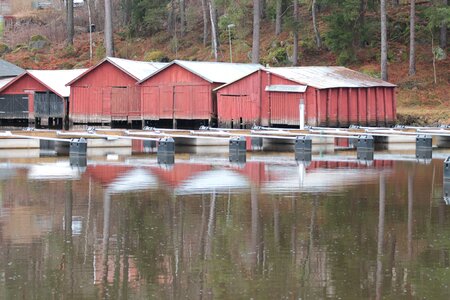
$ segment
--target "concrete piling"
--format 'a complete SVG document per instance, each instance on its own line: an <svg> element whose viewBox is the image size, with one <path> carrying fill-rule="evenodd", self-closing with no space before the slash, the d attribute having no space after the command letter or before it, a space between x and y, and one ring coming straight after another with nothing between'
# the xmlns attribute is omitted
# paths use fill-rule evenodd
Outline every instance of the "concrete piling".
<svg viewBox="0 0 450 300"><path fill-rule="evenodd" d="M416 138L416 158L419 159L425 159L427 160L432 158L432 136L428 135L417 135Z"/></svg>
<svg viewBox="0 0 450 300"><path fill-rule="evenodd" d="M369 135L360 135L362 136L358 136L358 138L356 142L357 154L357 158L358 160L362 160L369 161L374 159L374 140L373 136Z"/></svg>
<svg viewBox="0 0 450 300"><path fill-rule="evenodd" d="M312 157L312 140L310 136L297 136L295 142L295 147L294 145L295 153L295 159L298 161L311 161Z"/></svg>
<svg viewBox="0 0 450 300"><path fill-rule="evenodd" d="M175 161L175 142L173 138L171 137L167 137L159 139L157 149L157 160L159 164L173 164Z"/></svg>
<svg viewBox="0 0 450 300"><path fill-rule="evenodd" d="M229 141L229 161L232 162L245 162L246 160L246 141L245 137L231 137Z"/></svg>
<svg viewBox="0 0 450 300"><path fill-rule="evenodd" d="M77 139L78 138L74 138L70 140L69 154L71 155L86 156L87 152L87 141L85 138L81 138Z"/></svg>

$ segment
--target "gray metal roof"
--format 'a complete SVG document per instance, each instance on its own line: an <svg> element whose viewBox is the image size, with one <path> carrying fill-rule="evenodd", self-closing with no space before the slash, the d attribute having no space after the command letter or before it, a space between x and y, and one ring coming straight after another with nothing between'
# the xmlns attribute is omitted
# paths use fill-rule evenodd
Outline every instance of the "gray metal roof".
<svg viewBox="0 0 450 300"><path fill-rule="evenodd" d="M160 69L168 65L168 63L153 62L137 61L118 58L112 57L107 57L108 61L133 77L138 81L139 81L151 75Z"/></svg>
<svg viewBox="0 0 450 300"><path fill-rule="evenodd" d="M224 62L210 62L188 61L176 60L173 62L177 64L208 81L214 83L228 83L247 75L261 68L263 66L259 64L226 63Z"/></svg>
<svg viewBox="0 0 450 300"><path fill-rule="evenodd" d="M2 59L0 59L0 77L12 77L17 76L25 72L25 70L9 62Z"/></svg>
<svg viewBox="0 0 450 300"><path fill-rule="evenodd" d="M143 82L165 69L174 64L176 64L196 75L211 83L228 83L234 81L243 77L263 67L262 65L256 64L231 63L221 62L213 62L191 61L175 60L167 66L159 70L158 71L142 80L140 81Z"/></svg>
<svg viewBox="0 0 450 300"><path fill-rule="evenodd" d="M363 73L352 70L344 67L336 66L326 67L328 66L314 66L312 67L294 67L266 68L267 71L293 81L320 89L347 87L353 88L368 87L395 87L395 85L385 81L371 77Z"/></svg>
<svg viewBox="0 0 450 300"><path fill-rule="evenodd" d="M56 94L62 97L69 97L70 93L70 87L65 85L66 84L86 71L88 69L76 69L74 70L28 70L27 73L29 74Z"/></svg>

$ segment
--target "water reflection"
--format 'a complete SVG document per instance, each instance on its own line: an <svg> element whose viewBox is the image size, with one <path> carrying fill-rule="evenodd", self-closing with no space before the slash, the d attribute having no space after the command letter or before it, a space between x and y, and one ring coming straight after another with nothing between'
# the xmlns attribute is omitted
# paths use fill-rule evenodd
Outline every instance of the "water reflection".
<svg viewBox="0 0 450 300"><path fill-rule="evenodd" d="M5 162L0 167L0 294L5 298L139 299L160 298L178 299L247 298L304 299L339 298L350 299L373 298L420 298L445 299L450 296L448 289L450 258L448 237L450 233L449 208L443 201L443 168L441 160L433 160L428 164L419 164L414 161L373 160L370 165L336 156L300 163L290 160L275 160L270 157L251 158L244 164L231 164L222 156L201 162L186 155L170 166L159 166L154 159L130 157L109 161L88 158L86 169L70 164L69 158L56 157Z"/></svg>

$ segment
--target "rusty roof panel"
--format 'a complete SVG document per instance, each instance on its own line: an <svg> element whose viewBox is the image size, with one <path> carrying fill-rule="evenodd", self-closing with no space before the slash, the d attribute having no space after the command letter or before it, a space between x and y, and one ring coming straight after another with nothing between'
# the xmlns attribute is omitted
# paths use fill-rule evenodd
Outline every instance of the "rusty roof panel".
<svg viewBox="0 0 450 300"><path fill-rule="evenodd" d="M319 89L349 87L350 88L375 87L395 87L395 85L379 79L371 77L363 73L352 70L344 67L336 66L326 67L328 66L314 66L312 67L290 67L270 68L266 68L267 71L293 81L315 87Z"/></svg>

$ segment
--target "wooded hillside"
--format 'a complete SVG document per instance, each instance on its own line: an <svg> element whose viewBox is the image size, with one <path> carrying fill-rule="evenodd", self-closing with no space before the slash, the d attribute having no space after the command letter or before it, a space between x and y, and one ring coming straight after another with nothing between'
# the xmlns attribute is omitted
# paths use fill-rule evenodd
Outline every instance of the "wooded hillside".
<svg viewBox="0 0 450 300"><path fill-rule="evenodd" d="M167 0L111 0L115 56L139 60L167 61L173 59L246 62L256 61L273 66L306 65L344 65L377 77L381 77L381 17L380 4L384 4L387 11L386 17L387 47L386 52L388 80L399 86L398 102L400 122L417 123L450 123L450 102L448 94L450 83L450 60L446 54L450 12L447 0L417 2L413 7L410 1L326 0ZM7 20L3 41L0 50L4 58L25 68L37 68L48 69L82 67L93 65L105 56L104 35L104 0L90 0L74 8L74 25L75 33L73 46L67 43L67 15L60 2L47 9L22 12ZM89 23L89 10L91 16L92 30L92 54L90 54ZM414 56L415 75L411 73L411 52ZM414 7L415 23L410 22ZM411 23L415 29L413 37L410 30ZM411 48L411 37L415 42Z"/></svg>

